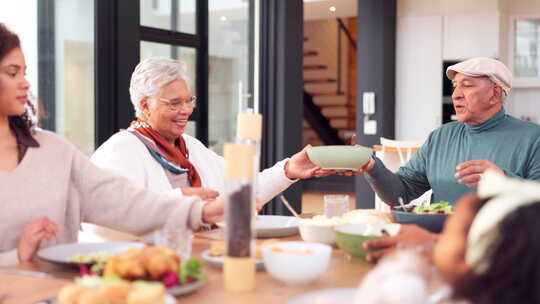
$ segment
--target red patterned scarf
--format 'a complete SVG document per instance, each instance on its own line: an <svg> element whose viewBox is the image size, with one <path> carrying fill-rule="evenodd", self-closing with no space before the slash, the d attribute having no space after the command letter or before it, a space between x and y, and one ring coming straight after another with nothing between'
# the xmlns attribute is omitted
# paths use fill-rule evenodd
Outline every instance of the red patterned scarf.
<svg viewBox="0 0 540 304"><path fill-rule="evenodd" d="M192 187L201 187L202 185L200 176L193 165L188 159L189 155L184 138L181 135L175 142L176 145L173 145L154 130L146 123L140 120L136 120L131 123L131 128L147 138L153 141L159 150L158 152L169 161L182 167L189 170L188 175L188 180Z"/></svg>

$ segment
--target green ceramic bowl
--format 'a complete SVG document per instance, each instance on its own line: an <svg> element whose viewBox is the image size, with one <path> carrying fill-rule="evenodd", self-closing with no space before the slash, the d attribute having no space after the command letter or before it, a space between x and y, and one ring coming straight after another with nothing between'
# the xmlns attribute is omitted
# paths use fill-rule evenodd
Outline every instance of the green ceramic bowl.
<svg viewBox="0 0 540 304"><path fill-rule="evenodd" d="M399 224L349 224L335 227L335 237L338 247L346 252L351 256L353 260L367 262L366 255L373 250L367 250L363 248L362 243L369 240L383 237L382 231L386 231L391 235L395 235L399 232L400 226Z"/></svg>
<svg viewBox="0 0 540 304"><path fill-rule="evenodd" d="M307 151L309 157L311 161L323 169L344 170L356 170L360 168L369 161L373 149L361 146L356 146L336 145L334 146L320 146L310 147Z"/></svg>

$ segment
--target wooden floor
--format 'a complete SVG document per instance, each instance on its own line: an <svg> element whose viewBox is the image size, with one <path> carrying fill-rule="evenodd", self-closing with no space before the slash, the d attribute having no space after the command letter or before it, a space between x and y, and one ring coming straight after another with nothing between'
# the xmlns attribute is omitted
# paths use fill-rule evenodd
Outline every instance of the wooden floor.
<svg viewBox="0 0 540 304"><path fill-rule="evenodd" d="M356 197L355 193L347 193L339 192L339 193L316 191L304 191L302 197L302 213L318 213L320 214L324 213L324 195L329 194L345 194L349 195L349 210L357 209L355 208L356 201Z"/></svg>

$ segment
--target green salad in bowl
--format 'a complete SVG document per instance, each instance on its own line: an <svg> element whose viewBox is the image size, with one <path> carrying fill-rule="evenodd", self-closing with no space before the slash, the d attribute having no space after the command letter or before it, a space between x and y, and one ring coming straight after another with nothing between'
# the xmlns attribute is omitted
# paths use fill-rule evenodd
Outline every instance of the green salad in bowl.
<svg viewBox="0 0 540 304"><path fill-rule="evenodd" d="M401 206L393 206L391 212L396 221L401 224L415 224L432 232L439 233L442 231L447 216L452 214L452 206L449 202L441 201L440 202L431 204L427 206L417 206L411 209L402 210Z"/></svg>
<svg viewBox="0 0 540 304"><path fill-rule="evenodd" d="M429 205L425 206L415 206L412 211L413 213L422 214L451 214L453 211L453 207L449 202L445 201L441 201L438 203L433 203Z"/></svg>

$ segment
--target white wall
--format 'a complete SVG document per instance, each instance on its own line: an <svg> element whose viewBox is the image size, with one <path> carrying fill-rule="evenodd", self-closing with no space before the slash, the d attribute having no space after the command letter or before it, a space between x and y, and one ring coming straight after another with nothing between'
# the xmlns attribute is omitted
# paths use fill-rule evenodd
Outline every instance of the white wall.
<svg viewBox="0 0 540 304"><path fill-rule="evenodd" d="M441 57L442 53L442 16L412 16L410 17L399 17L397 21L396 66L396 138L400 140L424 140L431 131L440 125L442 108L441 101L442 83L438 75L442 75Z"/></svg>

